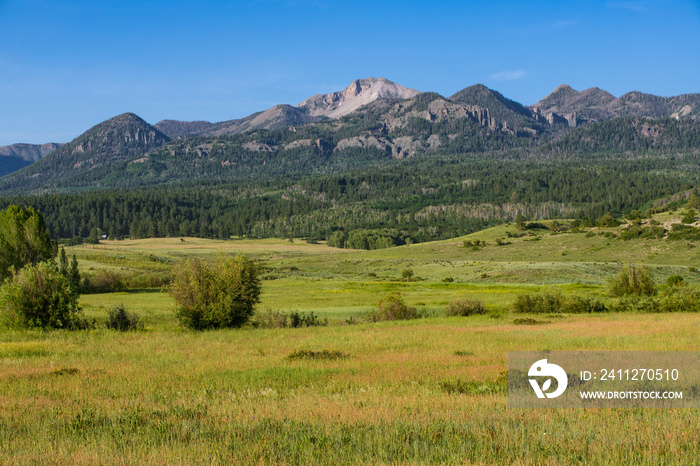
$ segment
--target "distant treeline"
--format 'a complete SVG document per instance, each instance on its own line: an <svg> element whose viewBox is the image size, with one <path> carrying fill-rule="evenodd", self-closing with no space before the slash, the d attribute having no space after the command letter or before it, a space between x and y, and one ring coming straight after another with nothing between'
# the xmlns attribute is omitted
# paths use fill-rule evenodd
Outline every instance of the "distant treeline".
<svg viewBox="0 0 700 466"><path fill-rule="evenodd" d="M197 182L122 190L117 189L66 194L51 194L0 198L0 209L12 204L34 207L43 213L50 233L54 238L87 237L95 227L110 238L130 238L193 236L227 238L231 236L264 237L302 237L319 240L354 241L350 233L356 230L391 230L388 241L399 244L447 238L466 234L498 222L514 220L519 213L530 219L573 217L597 219L609 211L618 215L639 208L652 201L698 185L698 156L651 157L638 156L633 160L541 161L512 157L495 160L486 157L428 157L393 161L381 166L360 168L335 174L288 177L242 182Z"/></svg>

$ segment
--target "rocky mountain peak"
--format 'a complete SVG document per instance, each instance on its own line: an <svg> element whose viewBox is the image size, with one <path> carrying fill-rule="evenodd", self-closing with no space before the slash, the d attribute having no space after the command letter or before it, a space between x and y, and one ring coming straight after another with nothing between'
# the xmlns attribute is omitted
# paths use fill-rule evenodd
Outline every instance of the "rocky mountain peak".
<svg viewBox="0 0 700 466"><path fill-rule="evenodd" d="M297 107L304 110L312 117L325 116L331 118L339 118L352 112L363 106L380 99L410 99L421 92L401 86L385 78L369 78L356 80L343 90L327 94L321 94L315 95L298 104Z"/></svg>

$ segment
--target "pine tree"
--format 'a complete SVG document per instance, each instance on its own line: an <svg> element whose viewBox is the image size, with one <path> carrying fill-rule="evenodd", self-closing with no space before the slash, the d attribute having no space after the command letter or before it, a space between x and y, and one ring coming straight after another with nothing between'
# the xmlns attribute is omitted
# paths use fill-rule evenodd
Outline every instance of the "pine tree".
<svg viewBox="0 0 700 466"><path fill-rule="evenodd" d="M72 289L78 290L80 286L81 278L78 266L77 258L73 253L72 259L68 273L68 275L71 285Z"/></svg>
<svg viewBox="0 0 700 466"><path fill-rule="evenodd" d="M64 276L68 276L68 261L66 253L64 248L62 246L60 250L59 263L59 269L60 273Z"/></svg>

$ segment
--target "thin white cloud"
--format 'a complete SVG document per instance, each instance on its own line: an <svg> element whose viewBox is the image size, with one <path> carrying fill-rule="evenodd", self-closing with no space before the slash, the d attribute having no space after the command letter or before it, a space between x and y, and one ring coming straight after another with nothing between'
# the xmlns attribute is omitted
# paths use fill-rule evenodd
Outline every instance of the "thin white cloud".
<svg viewBox="0 0 700 466"><path fill-rule="evenodd" d="M517 70L507 70L501 71L491 75L490 78L497 81L506 81L519 80L525 78L527 74L526 70L519 69Z"/></svg>

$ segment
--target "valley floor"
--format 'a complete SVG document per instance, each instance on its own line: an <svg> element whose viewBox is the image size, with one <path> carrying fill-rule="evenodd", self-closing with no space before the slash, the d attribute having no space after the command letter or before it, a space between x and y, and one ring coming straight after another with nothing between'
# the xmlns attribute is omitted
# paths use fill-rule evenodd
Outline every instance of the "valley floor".
<svg viewBox="0 0 700 466"><path fill-rule="evenodd" d="M372 251L341 250L297 241L267 240L218 241L189 238L119 241L71 248L86 275L105 271L148 279L167 274L173 264L186 257L213 258L216 254L242 252L259 261L264 270L261 310L313 312L329 322L329 326L192 332L181 329L174 316L172 298L156 287L80 296L85 315L98 321L97 330L0 332L0 463L101 464L128 463L179 464L311 463L638 464L698 464L700 413L692 409L507 409L507 389L499 381L507 367L507 351L544 350L633 350L700 351L700 316L691 313L663 314L610 313L598 315L531 316L548 322L542 325L516 325L510 306L518 294L553 287L568 295L594 296L609 303L605 282L626 262L645 263L659 284L675 273L694 285L700 277L693 267L700 255L688 242L610 239L602 234L545 233L506 240L511 243L498 247L493 241L516 228L503 226L458 239ZM401 291L409 305L418 307L421 319L367 324L361 317L391 291ZM102 327L108 310L119 304L142 317L146 330L121 334ZM483 316L443 317L446 304L461 299L481 299L489 312ZM485 248L464 247L464 239L488 241ZM301 350L327 356L315 358L289 358ZM409 268L415 273L410 281L402 280L402 271ZM459 382L477 382L459 391Z"/></svg>

